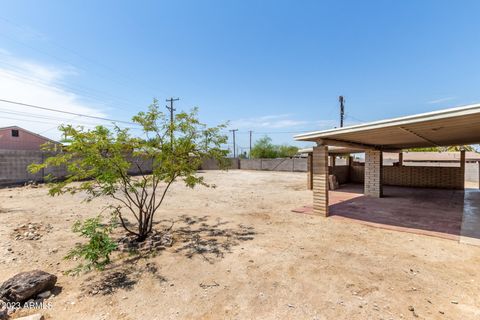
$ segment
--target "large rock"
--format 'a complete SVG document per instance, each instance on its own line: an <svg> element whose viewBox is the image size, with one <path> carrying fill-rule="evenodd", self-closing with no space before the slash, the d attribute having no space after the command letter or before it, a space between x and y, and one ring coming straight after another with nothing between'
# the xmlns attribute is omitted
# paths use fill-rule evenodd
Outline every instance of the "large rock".
<svg viewBox="0 0 480 320"><path fill-rule="evenodd" d="M23 302L34 297L38 294L53 288L57 280L57 276L38 270L34 270L32 271L20 273L4 282L0 287L0 300L8 302Z"/></svg>

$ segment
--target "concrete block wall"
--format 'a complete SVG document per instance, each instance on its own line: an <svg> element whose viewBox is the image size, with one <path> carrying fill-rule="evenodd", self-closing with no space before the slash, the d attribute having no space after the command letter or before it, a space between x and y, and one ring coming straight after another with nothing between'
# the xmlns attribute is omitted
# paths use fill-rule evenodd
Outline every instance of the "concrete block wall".
<svg viewBox="0 0 480 320"><path fill-rule="evenodd" d="M384 179L384 185L390 185L416 187L438 188L455 189L464 189L464 181L463 170L459 167L416 167L410 166L404 167L383 167Z"/></svg>
<svg viewBox="0 0 480 320"><path fill-rule="evenodd" d="M349 176L350 182L359 183L363 183L364 181L364 168L363 164L355 163L353 163L350 168L350 172Z"/></svg>
<svg viewBox="0 0 480 320"><path fill-rule="evenodd" d="M40 151L18 150L0 150L0 185L15 184L22 183L32 180L42 180L44 172L40 172L36 174L30 174L27 170L28 166L33 163L41 163L43 158L43 153Z"/></svg>
<svg viewBox="0 0 480 320"><path fill-rule="evenodd" d="M152 172L153 168L153 160L140 157L132 157L129 159L132 164L128 171L128 174L131 175L150 174Z"/></svg>
<svg viewBox="0 0 480 320"><path fill-rule="evenodd" d="M337 182L338 180L339 184L343 184L349 182L349 172L350 170L348 165L337 165L334 167L329 167L329 174L334 174L337 178Z"/></svg>
<svg viewBox="0 0 480 320"><path fill-rule="evenodd" d="M245 170L258 170L275 171L298 172L307 172L307 158L282 158L280 159L240 159L239 168Z"/></svg>
<svg viewBox="0 0 480 320"><path fill-rule="evenodd" d="M218 170L220 169L215 159L205 159L200 167L200 170ZM240 167L240 159L236 158L229 158L230 162L229 168L227 169L239 169Z"/></svg>
<svg viewBox="0 0 480 320"><path fill-rule="evenodd" d="M307 172L308 163L308 159L306 158L295 158L293 159L292 160L294 165L293 166L295 172Z"/></svg>
<svg viewBox="0 0 480 320"><path fill-rule="evenodd" d="M480 182L480 162L467 162L465 168L465 180L471 182L476 182L476 183Z"/></svg>
<svg viewBox="0 0 480 320"><path fill-rule="evenodd" d="M36 174L32 174L28 172L28 166L33 163L42 163L44 159L54 154L48 152L32 150L0 150L0 185L4 186L9 185L22 184L30 181L43 182L45 177L50 175L59 178L67 176L67 171L65 167L53 167L44 169ZM133 175L140 174L142 170L145 173L150 173L152 170L152 161L138 157L131 157L132 165L129 171L129 174ZM137 167L140 166L141 170Z"/></svg>
<svg viewBox="0 0 480 320"><path fill-rule="evenodd" d="M261 159L261 170L272 171L282 171L293 172L294 170L294 159L284 158L282 159Z"/></svg>
<svg viewBox="0 0 480 320"><path fill-rule="evenodd" d="M449 189L462 189L464 185L464 179L461 167L427 167L401 166L396 167L392 166L384 166L382 170L383 172L383 181L385 185L412 187L444 188ZM361 165L355 164L351 166L350 173L350 182L364 183L364 177L365 167Z"/></svg>

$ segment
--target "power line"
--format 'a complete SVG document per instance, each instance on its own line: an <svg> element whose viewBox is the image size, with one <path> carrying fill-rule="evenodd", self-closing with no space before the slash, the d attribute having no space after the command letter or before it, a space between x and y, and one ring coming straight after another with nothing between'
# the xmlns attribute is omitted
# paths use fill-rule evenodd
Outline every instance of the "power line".
<svg viewBox="0 0 480 320"><path fill-rule="evenodd" d="M54 42L49 39L49 43L59 48L72 53L82 59L89 62L97 65L117 74L118 75L123 77L125 81L120 82L118 78L113 78L114 81L120 84L124 85L129 86L132 78L132 76L121 72L116 69L104 64L97 61L90 57L81 54L74 50L60 44ZM65 63L73 64L61 57L51 54L47 51L41 50L30 45L17 39L4 34L1 34L5 37L13 41L21 44L32 49L54 58ZM0 20L2 20L16 27L27 31L32 33L31 29L20 24L12 21L4 17L0 16ZM158 91L157 89L152 87L148 82L139 79L145 86L149 86L151 90ZM39 37L43 37L43 35L35 31L32 32ZM96 74L103 78L108 79L105 75L98 73Z"/></svg>
<svg viewBox="0 0 480 320"><path fill-rule="evenodd" d="M350 115L351 114L346 114L345 117L350 118L356 121L362 122L366 122L366 121L359 119Z"/></svg>
<svg viewBox="0 0 480 320"><path fill-rule="evenodd" d="M55 127L50 129L49 130L53 129L57 127L63 122L74 123L79 125L92 126L101 125L107 127L115 127L115 125L111 124L103 124L95 123L81 122L77 120L74 120L75 117L74 117L70 119L63 119L66 121L48 121L48 119L37 120L36 117L30 116L31 117L21 115L17 115L22 118L7 116L1 116L1 120L5 119L31 123L31 122L44 124L55 125ZM138 130L142 128L131 127L128 127L124 126L125 129ZM5 113L1 111L0 111L0 113Z"/></svg>
<svg viewBox="0 0 480 320"><path fill-rule="evenodd" d="M39 85L45 88L63 89L67 89L72 92L77 93L81 96L94 100L103 99L107 99L114 100L123 104L127 104L130 106L136 106L133 102L125 100L124 98L113 95L112 94L83 86L77 85L75 87L71 86L64 82L56 80L49 82L41 81L40 79L31 77L26 74L24 70L4 61L0 61L0 64L6 65L10 69L6 69L5 75L11 78L16 79L22 82L26 81L36 85ZM121 109L121 108L115 107Z"/></svg>
<svg viewBox="0 0 480 320"><path fill-rule="evenodd" d="M66 111L64 111L52 108L39 106L37 105L28 104L20 102L3 99L0 99L0 102L4 102L6 103L24 106L37 109L55 112L78 116L89 118L106 121L115 122L133 125L139 125L136 123L127 121L111 119L102 117L86 115L85 114L77 113Z"/></svg>

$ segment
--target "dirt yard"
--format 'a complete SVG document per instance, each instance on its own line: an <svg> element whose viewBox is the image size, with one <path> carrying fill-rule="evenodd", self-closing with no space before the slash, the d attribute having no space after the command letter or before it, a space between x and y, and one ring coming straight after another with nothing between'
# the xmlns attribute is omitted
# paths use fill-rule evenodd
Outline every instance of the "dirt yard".
<svg viewBox="0 0 480 320"><path fill-rule="evenodd" d="M75 220L95 216L108 203L106 199L98 199L90 203L81 203L82 195L49 197L45 186L0 189L0 283L22 270L42 269L58 276L56 296L50 299L53 308L39 311L48 319L462 319L480 319L480 248L449 240L379 229L349 222L290 212L294 208L311 203L312 193L306 190L306 177L304 173L282 173L239 171L204 173L206 181L218 185L215 189L199 187L191 191L178 184L174 185L156 219L177 220L172 229L175 243L153 257L115 255L115 263L103 273L93 272L76 277L67 276L62 273L78 263L62 259L70 248L81 239L70 231ZM29 223L36 226L38 234L29 241L22 236ZM171 223L161 221L155 226L160 230Z"/></svg>

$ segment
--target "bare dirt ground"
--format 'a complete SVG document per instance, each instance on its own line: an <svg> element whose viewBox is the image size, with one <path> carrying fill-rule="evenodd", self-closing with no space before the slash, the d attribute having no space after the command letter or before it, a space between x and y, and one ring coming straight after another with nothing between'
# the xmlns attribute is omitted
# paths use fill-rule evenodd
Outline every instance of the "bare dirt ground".
<svg viewBox="0 0 480 320"><path fill-rule="evenodd" d="M95 216L109 200L98 199L90 203L81 203L82 195L49 197L45 186L0 189L0 283L19 272L38 268L57 275L61 292L49 300L54 308L40 311L49 319L480 319L480 248L449 240L380 229L342 221L295 213L290 210L311 202L311 192L305 190L306 174L241 171L220 172L211 171L204 173L208 182L217 184L216 190L199 187L191 191L176 183L156 219L178 219L173 228L175 243L154 257L144 258L115 256L115 263L103 273L93 272L76 277L66 276L62 272L75 266L75 262L62 260L69 249L81 239L71 232L71 226L76 219ZM16 239L15 228L28 223L39 223L39 240ZM156 227L160 229L169 223L159 223Z"/></svg>

